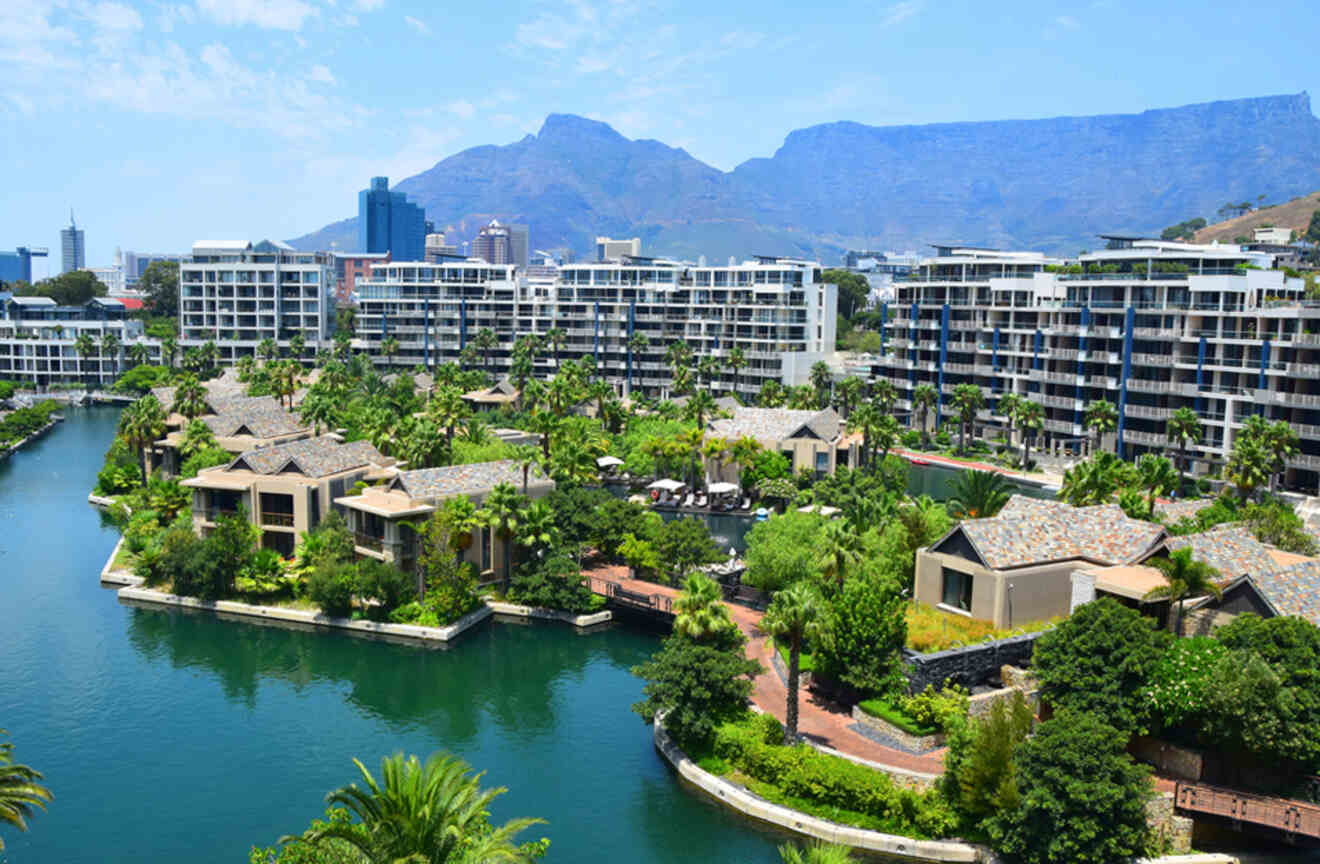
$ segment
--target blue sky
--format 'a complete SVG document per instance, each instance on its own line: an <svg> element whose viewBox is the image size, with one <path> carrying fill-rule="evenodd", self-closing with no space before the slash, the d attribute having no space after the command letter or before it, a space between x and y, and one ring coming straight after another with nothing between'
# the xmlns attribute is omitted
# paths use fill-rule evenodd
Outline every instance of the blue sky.
<svg viewBox="0 0 1320 864"><path fill-rule="evenodd" d="M58 234L72 206L87 234L89 264L110 263L115 246L143 251L184 251L196 238L289 238L355 213L356 192L374 174L403 179L468 146L510 142L538 130L547 112L570 112L605 120L630 137L657 138L725 170L753 156L770 156L793 128L843 119L878 125L1127 112L1221 99L1312 91L1320 81L1311 49L1320 33L1320 2L1297 0L1260 4L1237 2L939 2L677 2L630 0L426 4L393 0L203 0L135 3L82 0L0 0L0 167L6 207L0 208L0 248L46 244L58 255Z"/></svg>

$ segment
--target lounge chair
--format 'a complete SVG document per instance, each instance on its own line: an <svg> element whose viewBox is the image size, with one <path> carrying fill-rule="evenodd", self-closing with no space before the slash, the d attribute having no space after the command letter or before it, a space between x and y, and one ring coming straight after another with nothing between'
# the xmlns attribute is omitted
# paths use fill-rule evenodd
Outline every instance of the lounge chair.
<svg viewBox="0 0 1320 864"><path fill-rule="evenodd" d="M691 507L694 499L694 494L689 492L684 497L680 506L686 508Z"/></svg>
<svg viewBox="0 0 1320 864"><path fill-rule="evenodd" d="M743 498L740 507L737 509L744 510L751 510L751 500L750 496L748 496Z"/></svg>

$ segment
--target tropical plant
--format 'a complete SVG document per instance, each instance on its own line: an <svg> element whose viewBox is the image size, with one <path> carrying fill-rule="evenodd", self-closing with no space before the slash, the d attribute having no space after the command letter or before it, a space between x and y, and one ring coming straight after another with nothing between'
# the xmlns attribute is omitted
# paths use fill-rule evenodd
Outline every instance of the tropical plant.
<svg viewBox="0 0 1320 864"><path fill-rule="evenodd" d="M1012 753L1029 736L1033 723L1032 713L1020 692L1014 692L1012 700L996 699L987 714L956 726L949 737L944 763L945 772L939 782L946 798L951 802L969 827L979 827L984 819L1015 805L1017 792L1013 777Z"/></svg>
<svg viewBox="0 0 1320 864"><path fill-rule="evenodd" d="M1223 471L1224 478L1234 484L1242 501L1247 501L1255 496L1256 491L1272 482L1274 457L1263 437L1240 432L1234 441L1232 450Z"/></svg>
<svg viewBox="0 0 1320 864"><path fill-rule="evenodd" d="M819 533L816 546L819 572L826 580L842 582L850 569L860 561L865 551L861 537L846 520L836 519L826 523Z"/></svg>
<svg viewBox="0 0 1320 864"><path fill-rule="evenodd" d="M105 331L101 339L101 346L103 354L108 355L113 363L112 374L118 373L119 361L118 357L122 344L120 338L112 331Z"/></svg>
<svg viewBox="0 0 1320 864"><path fill-rule="evenodd" d="M1184 630L1184 604L1188 597L1211 595L1218 599L1222 598L1222 591L1215 580L1220 573L1207 562L1194 559L1192 546L1187 546L1171 551L1168 558L1154 558L1149 562L1159 569L1167 581L1166 585L1159 586L1146 593L1145 600L1167 599L1177 603L1176 633L1181 638Z"/></svg>
<svg viewBox="0 0 1320 864"><path fill-rule="evenodd" d="M861 397L863 386L862 380L854 375L849 375L839 382L835 389L835 397L837 405L846 421L853 409L858 403Z"/></svg>
<svg viewBox="0 0 1320 864"><path fill-rule="evenodd" d="M887 378L881 378L872 385L871 400L882 413L889 413L898 399L897 391L891 380Z"/></svg>
<svg viewBox="0 0 1320 864"><path fill-rule="evenodd" d="M1151 513L1155 513L1155 505L1157 497L1168 494L1176 490L1181 478L1170 460L1166 457L1146 452L1138 461L1136 469L1141 488L1146 491L1148 508Z"/></svg>
<svg viewBox="0 0 1320 864"><path fill-rule="evenodd" d="M726 363L732 374L732 390L736 394L738 387L740 370L746 367L749 364L744 351L740 346L735 346L729 350L726 360Z"/></svg>
<svg viewBox="0 0 1320 864"><path fill-rule="evenodd" d="M850 433L862 435L862 443L859 462L863 467L870 463L873 457L873 441L883 419L887 416L873 403L863 403L852 412L847 421L847 428Z"/></svg>
<svg viewBox="0 0 1320 864"><path fill-rule="evenodd" d="M1118 412L1113 404L1103 400L1095 400L1088 405L1085 411L1083 419L1084 426L1095 434L1093 453L1099 453L1102 440L1104 435L1117 429Z"/></svg>
<svg viewBox="0 0 1320 864"><path fill-rule="evenodd" d="M207 413L206 391L195 375L188 373L179 378L175 386L174 397L170 412L180 414L190 420Z"/></svg>
<svg viewBox="0 0 1320 864"><path fill-rule="evenodd" d="M496 828L490 824L490 805L507 790L503 787L484 789L480 786L481 774L473 775L468 763L447 754L433 754L424 764L414 755L406 758L398 753L382 759L380 782L358 759L353 760L362 776L363 787L353 783L332 791L326 798L330 806L344 809L357 819L357 823L333 820L299 835L280 838L283 844L307 844L317 847L338 842L350 845L372 864L474 864L478 862L529 862L541 857L547 841L517 846L514 837L544 820L527 818L511 820Z"/></svg>
<svg viewBox="0 0 1320 864"><path fill-rule="evenodd" d="M119 434L128 444L136 450L141 476L141 484L145 487L147 483L146 458L146 450L166 432L166 419L163 407L155 396L149 394L135 401L121 416L119 427Z"/></svg>
<svg viewBox="0 0 1320 864"><path fill-rule="evenodd" d="M167 336L161 340L161 348L162 360L167 367L173 368L175 358L178 352L178 344L176 338L172 336Z"/></svg>
<svg viewBox="0 0 1320 864"><path fill-rule="evenodd" d="M495 486L487 496L478 514L479 520L491 530L503 543L503 581L506 592L509 585L510 561L512 554L512 542L519 529L520 518L525 500L510 483L500 483Z"/></svg>
<svg viewBox="0 0 1320 864"><path fill-rule="evenodd" d="M555 513L543 499L532 502L522 509L519 514L516 537L518 545L528 548L534 553L543 553L553 548L558 542L558 530L555 523Z"/></svg>
<svg viewBox="0 0 1320 864"><path fill-rule="evenodd" d="M1184 406L1173 411L1166 422L1166 436L1170 442L1176 444L1178 453L1177 468L1181 474L1185 474L1188 468L1186 456L1188 444L1199 442L1203 434L1203 427L1199 415L1191 408Z"/></svg>
<svg viewBox="0 0 1320 864"><path fill-rule="evenodd" d="M471 408L458 387L446 385L438 388L432 396L427 406L427 413L439 426L445 429L446 440L452 445L455 427L471 414Z"/></svg>
<svg viewBox="0 0 1320 864"><path fill-rule="evenodd" d="M683 414L684 418L693 422L698 430L704 430L707 418L716 410L715 400L708 390L700 389L688 397L687 401L683 408Z"/></svg>
<svg viewBox="0 0 1320 864"><path fill-rule="evenodd" d="M1019 401L1015 408L1013 418L1022 434L1022 444L1023 450L1021 468L1025 471L1030 469L1030 453L1031 443L1044 427L1044 407L1039 403L1023 399Z"/></svg>
<svg viewBox="0 0 1320 864"><path fill-rule="evenodd" d="M36 808L45 811L46 803L54 798L51 793L40 781L44 778L42 773L30 767L13 761L13 742L6 741L0 744L0 822L10 825L21 831L27 831L27 820ZM0 728L0 736L8 736L7 731ZM4 850L4 842L0 837L0 851Z"/></svg>
<svg viewBox="0 0 1320 864"><path fill-rule="evenodd" d="M946 505L953 517L960 519L992 518L1006 505L1014 493L1014 486L997 472L967 469L955 476L952 482L952 495Z"/></svg>
<svg viewBox="0 0 1320 864"><path fill-rule="evenodd" d="M781 845L778 849L782 864L850 864L855 860L852 856L849 847L835 844L827 844L821 841L813 841L805 846L790 844Z"/></svg>
<svg viewBox="0 0 1320 864"><path fill-rule="evenodd" d="M273 338L268 337L261 340L256 349L257 355L261 357L264 362L268 363L278 357L279 350L277 344Z"/></svg>
<svg viewBox="0 0 1320 864"><path fill-rule="evenodd" d="M775 594L764 615L758 623L759 629L780 643L786 643L789 650L786 715L784 741L786 745L797 743L799 704L800 657L803 640L818 631L819 621L822 609L819 597L808 583L799 582Z"/></svg>
<svg viewBox="0 0 1320 864"><path fill-rule="evenodd" d="M928 445L929 437L927 422L929 411L938 403L939 395L934 386L928 383L923 383L916 386L913 391L912 398L913 406L919 418L920 430L923 447Z"/></svg>
<svg viewBox="0 0 1320 864"><path fill-rule="evenodd" d="M87 377L87 371L85 366L85 362L96 350L96 345L95 338L89 333L85 331L78 334L74 341L74 349L83 363L84 377Z"/></svg>
<svg viewBox="0 0 1320 864"><path fill-rule="evenodd" d="M178 449L180 457L185 460L206 449L217 448L217 441L210 427L202 419L195 419L189 421L185 427Z"/></svg>
<svg viewBox="0 0 1320 864"><path fill-rule="evenodd" d="M559 367L559 353L567 338L566 332L563 328L557 327L552 327L545 332L544 336L545 342L551 346L552 357L557 371Z"/></svg>
<svg viewBox="0 0 1320 864"><path fill-rule="evenodd" d="M687 577L683 589L672 603L675 615L673 631L694 642L707 642L725 635L729 629L735 627L730 617L728 608L723 601L720 585L705 574L695 573Z"/></svg>
<svg viewBox="0 0 1320 864"><path fill-rule="evenodd" d="M833 379L833 375L828 364L823 361L815 361L809 371L809 379L810 385L815 394L815 407L823 409L828 406L830 398Z"/></svg>
<svg viewBox="0 0 1320 864"><path fill-rule="evenodd" d="M1076 464L1065 472L1058 497L1075 507L1109 503L1120 489L1137 483L1137 476L1134 469L1111 452L1102 451L1083 461Z"/></svg>
<svg viewBox="0 0 1320 864"><path fill-rule="evenodd" d="M737 628L727 628L719 638L697 643L677 631L665 639L661 649L646 662L632 669L632 674L647 681L643 689L645 699L633 705L632 710L648 723L653 723L662 712L664 728L689 751L709 742L720 724L745 716L753 678L763 670L759 663L747 658L744 652L745 638Z"/></svg>
<svg viewBox="0 0 1320 864"><path fill-rule="evenodd" d="M967 453L967 439L971 432L978 412L985 407L985 397L983 391L977 385L966 383L955 386L951 399L951 404L959 419L960 445L959 450L963 453Z"/></svg>

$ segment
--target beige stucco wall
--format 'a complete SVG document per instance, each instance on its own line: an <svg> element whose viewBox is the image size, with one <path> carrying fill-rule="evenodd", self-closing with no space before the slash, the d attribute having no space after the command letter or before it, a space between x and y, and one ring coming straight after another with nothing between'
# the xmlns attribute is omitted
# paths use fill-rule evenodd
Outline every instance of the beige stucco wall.
<svg viewBox="0 0 1320 864"><path fill-rule="evenodd" d="M970 617L990 621L998 628L1010 628L1053 617L1068 614L1071 594L1070 575L1078 562L1067 562L1001 571L992 570L960 557L922 549L917 552L915 587L916 602L937 606L942 602L943 568L971 574L973 578Z"/></svg>
<svg viewBox="0 0 1320 864"><path fill-rule="evenodd" d="M224 492L237 491L231 488L236 480L246 484L242 503L252 524L259 527L263 533L279 533L291 535L295 541L300 533L312 530L312 494L319 494L319 514L322 519L332 507L329 489L331 480L343 478L348 489L367 472L363 468L358 468L321 478L310 478L297 474L258 475L247 472L216 471L217 481L214 487L206 487L207 470L186 484L194 487L193 506L194 526L199 534L216 524L210 518L207 495L211 489ZM263 513L261 506L261 494L289 495L292 499L293 509L292 525L278 515Z"/></svg>

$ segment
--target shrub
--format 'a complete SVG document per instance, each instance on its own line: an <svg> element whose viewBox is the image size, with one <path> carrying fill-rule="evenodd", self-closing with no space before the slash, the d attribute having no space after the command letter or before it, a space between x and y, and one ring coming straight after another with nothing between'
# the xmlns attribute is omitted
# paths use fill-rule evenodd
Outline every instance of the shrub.
<svg viewBox="0 0 1320 864"><path fill-rule="evenodd" d="M887 694L897 692L903 685L901 650L906 639L905 600L892 580L876 576L865 570L847 579L829 601L815 652L815 663L819 673L866 693Z"/></svg>
<svg viewBox="0 0 1320 864"><path fill-rule="evenodd" d="M945 771L940 781L942 792L962 817L966 827L979 828L981 821L1014 802L1016 794L1013 778L1012 756L1014 751L1031 731L1033 718L1021 692L1015 692L1011 700L997 700L985 716L955 725L949 737L944 763Z"/></svg>
<svg viewBox="0 0 1320 864"><path fill-rule="evenodd" d="M1154 665L1147 683L1140 694L1144 714L1154 730L1174 729L1197 720L1207 711L1212 691L1219 686L1215 676L1217 666L1228 650L1220 641L1207 637L1192 637L1175 641Z"/></svg>
<svg viewBox="0 0 1320 864"><path fill-rule="evenodd" d="M925 736L932 735L939 731L935 724L921 722L907 713L902 706L886 698L874 698L861 701L858 705L864 713L883 720L914 736Z"/></svg>
<svg viewBox="0 0 1320 864"><path fill-rule="evenodd" d="M746 658L743 652L744 637L738 633L723 644L701 644L678 634L671 635L664 642L660 650L645 663L633 668L632 673L647 680L643 691L647 699L633 705L632 710L646 722L653 722L657 713L664 712L664 726L685 749L704 749L721 723L743 716L752 688L752 678L763 670L759 664Z"/></svg>
<svg viewBox="0 0 1320 864"><path fill-rule="evenodd" d="M793 512L772 517L752 526L746 537L747 548L746 555L747 571L743 580L747 584L765 591L776 591L798 581L818 581L820 573L818 543L824 520L818 514Z"/></svg>
<svg viewBox="0 0 1320 864"><path fill-rule="evenodd" d="M929 683L921 694L899 697L899 705L907 715L923 726L931 726L947 731L966 720L969 706L969 694L966 689L956 684L947 686L938 691Z"/></svg>
<svg viewBox="0 0 1320 864"><path fill-rule="evenodd" d="M289 581L285 578L284 563L279 553L271 549L259 548L254 551L235 579L235 589L239 594L258 596L277 594L291 587Z"/></svg>
<svg viewBox="0 0 1320 864"><path fill-rule="evenodd" d="M183 479L194 478L203 469L226 464L233 461L233 457L229 452L217 447L206 447L186 459L180 466L179 476Z"/></svg>
<svg viewBox="0 0 1320 864"><path fill-rule="evenodd" d="M317 566L308 578L306 587L307 595L327 615L337 617L347 617L352 611L354 594L357 584L357 571L353 564L346 562L331 562L327 561Z"/></svg>
<svg viewBox="0 0 1320 864"><path fill-rule="evenodd" d="M911 449L919 446L921 441L921 435L918 430L910 429L903 432L900 437L900 441L903 447Z"/></svg>
<svg viewBox="0 0 1320 864"><path fill-rule="evenodd" d="M482 605L482 600L476 592L476 578L471 568L461 568L462 575L458 581L446 581L438 584L432 583L428 588L424 605L429 613L435 616L435 626L447 625L474 611Z"/></svg>
<svg viewBox="0 0 1320 864"><path fill-rule="evenodd" d="M368 608L368 612L375 620L384 620L399 606L413 599L416 595L416 583L413 577L391 564L373 559L366 559L358 562L357 594L365 600L376 601Z"/></svg>
<svg viewBox="0 0 1320 864"><path fill-rule="evenodd" d="M154 543L161 530L157 512L146 510L133 512L128 518L122 532L126 548L134 555L140 555L149 545Z"/></svg>
<svg viewBox="0 0 1320 864"><path fill-rule="evenodd" d="M581 574L575 562L565 555L558 554L539 561L533 560L520 565L512 580L508 596L511 601L530 606L552 609L557 609L579 614L597 610L604 601L582 584Z"/></svg>

